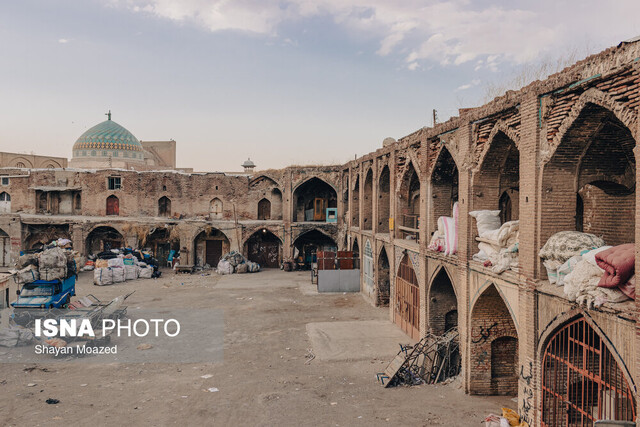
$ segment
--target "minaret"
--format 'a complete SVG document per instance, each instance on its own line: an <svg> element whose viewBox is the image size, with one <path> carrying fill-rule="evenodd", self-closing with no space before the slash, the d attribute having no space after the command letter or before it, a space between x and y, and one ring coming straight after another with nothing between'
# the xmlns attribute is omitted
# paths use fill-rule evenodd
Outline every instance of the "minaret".
<svg viewBox="0 0 640 427"><path fill-rule="evenodd" d="M248 174L252 174L256 166L255 163L250 160L250 158L249 158L241 165L244 168L244 172Z"/></svg>

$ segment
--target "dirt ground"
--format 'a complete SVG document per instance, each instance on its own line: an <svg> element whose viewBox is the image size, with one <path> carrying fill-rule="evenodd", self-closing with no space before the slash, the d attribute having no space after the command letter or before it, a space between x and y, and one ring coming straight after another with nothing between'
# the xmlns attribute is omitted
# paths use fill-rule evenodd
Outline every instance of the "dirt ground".
<svg viewBox="0 0 640 427"><path fill-rule="evenodd" d="M220 363L141 363L135 364L95 363L0 364L0 424L5 425L264 425L316 425L339 426L362 425L417 425L478 426L489 412L499 413L501 406L516 407L511 398L467 396L456 384L383 389L376 380L376 373L381 372L398 349L397 343L409 341L388 319L387 309L371 307L360 294L317 294L307 272L286 273L278 270L267 270L260 273L228 276L175 275L167 270L160 279L132 281L105 287L93 286L91 273L81 273L77 295L93 294L104 300L135 290L127 302L130 308L222 308L224 315L224 361ZM50 397L61 401L51 406L45 402ZM220 391L208 392L212 386Z"/></svg>

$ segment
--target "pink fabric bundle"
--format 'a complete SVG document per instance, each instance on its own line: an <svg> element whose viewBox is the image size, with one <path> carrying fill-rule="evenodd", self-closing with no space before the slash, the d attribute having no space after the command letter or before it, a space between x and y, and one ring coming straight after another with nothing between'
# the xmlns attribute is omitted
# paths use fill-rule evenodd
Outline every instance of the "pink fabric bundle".
<svg viewBox="0 0 640 427"><path fill-rule="evenodd" d="M595 256L596 262L599 267L605 271L598 284L599 287L609 288L618 287L624 294L635 300L635 244L623 244L598 253ZM630 280L633 276L634 280Z"/></svg>

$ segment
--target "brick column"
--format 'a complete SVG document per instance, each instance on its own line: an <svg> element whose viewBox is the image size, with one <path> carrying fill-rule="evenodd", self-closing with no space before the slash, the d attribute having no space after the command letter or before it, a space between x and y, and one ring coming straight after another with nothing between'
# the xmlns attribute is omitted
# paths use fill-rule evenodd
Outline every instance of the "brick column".
<svg viewBox="0 0 640 427"><path fill-rule="evenodd" d="M539 416L539 362L537 352L537 299L534 279L538 277L537 267L538 263L539 216L540 194L538 190L540 173L539 160L540 131L538 113L539 98L534 94L529 94L520 105L521 123L519 148L520 164L519 218L520 222L519 249L519 263L522 286L519 291L519 323L518 339L519 365L518 409L521 415L530 423L535 423Z"/></svg>
<svg viewBox="0 0 640 427"><path fill-rule="evenodd" d="M456 133L456 138L458 145L458 151L455 160L457 164L459 177L458 196L458 250L457 254L458 262L458 308L458 326L463 366L465 374L464 382L466 391L468 394L470 379L470 359L468 339L470 326L469 299L469 276L467 270L467 261L470 255L469 250L470 245L469 240L473 236L472 223L468 214L471 202L471 175L467 159L473 145L470 122L463 122Z"/></svg>

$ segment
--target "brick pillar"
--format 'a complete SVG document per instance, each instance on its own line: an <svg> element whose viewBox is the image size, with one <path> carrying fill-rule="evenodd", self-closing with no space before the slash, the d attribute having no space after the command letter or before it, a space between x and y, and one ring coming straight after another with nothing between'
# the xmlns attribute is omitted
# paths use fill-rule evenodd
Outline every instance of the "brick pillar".
<svg viewBox="0 0 640 427"><path fill-rule="evenodd" d="M458 151L455 160L457 164L459 176L458 201L458 250L457 254L458 262L458 308L458 327L464 373L465 392L469 392L470 375L469 332L470 328L469 297L469 277L467 269L467 261L470 256L469 249L470 245L469 240L474 234L471 228L473 224L469 216L472 193L471 182L471 174L469 170L469 164L466 160L472 150L471 124L465 121L456 132L456 139L458 143ZM455 151L450 154L456 155Z"/></svg>
<svg viewBox="0 0 640 427"><path fill-rule="evenodd" d="M397 197L395 189L396 187L396 174L397 170L396 165L396 152L394 149L390 154L389 164L390 176L390 206L389 217L393 218L394 230L390 230L389 236L391 245L390 246L391 250L388 254L390 269L390 291L389 314L390 320L393 321L395 313L395 279L397 271L396 260L396 253L397 249L394 244L396 223L396 217Z"/></svg>
<svg viewBox="0 0 640 427"><path fill-rule="evenodd" d="M422 163L419 177L420 185L420 191L419 210L420 214L419 225L419 243L420 261L419 266L420 270L419 274L420 302L420 335L425 336L428 330L427 311L428 303L427 299L428 293L428 272L426 255L426 248L428 244L427 231L428 220L426 221L428 210L428 184L429 182L424 164Z"/></svg>
<svg viewBox="0 0 640 427"><path fill-rule="evenodd" d="M537 352L537 299L534 279L538 277L537 267L539 264L538 259L539 219L538 215L540 202L539 181L540 174L539 163L539 149L540 133L538 113L539 98L532 93L524 99L520 107L521 125L519 148L520 166L519 218L520 222L519 253L520 276L522 285L519 290L519 329L518 333L519 371L523 374L519 376L518 399L518 411L530 423L535 423L539 418L539 362Z"/></svg>
<svg viewBox="0 0 640 427"><path fill-rule="evenodd" d="M293 215L293 199L294 201L291 179L291 174L290 170L287 170L284 175L283 190L283 230L284 234L283 245L283 259L293 258L293 242L292 235L293 231L291 226Z"/></svg>
<svg viewBox="0 0 640 427"><path fill-rule="evenodd" d="M73 224L71 227L71 237L73 249L79 253L84 260L86 260L87 252L86 254L85 236L83 226L80 224ZM80 268L81 266L77 266Z"/></svg>

